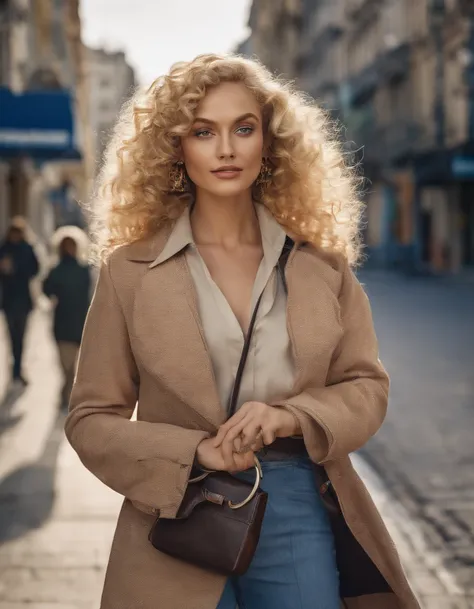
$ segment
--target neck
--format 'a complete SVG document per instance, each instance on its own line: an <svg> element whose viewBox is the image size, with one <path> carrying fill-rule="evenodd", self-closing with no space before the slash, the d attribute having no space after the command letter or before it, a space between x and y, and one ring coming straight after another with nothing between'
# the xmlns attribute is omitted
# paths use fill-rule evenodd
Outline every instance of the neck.
<svg viewBox="0 0 474 609"><path fill-rule="evenodd" d="M260 245L261 237L258 219L255 210L250 191L248 191L234 197L224 198L214 196L208 193L197 193L196 199L191 216L193 235L197 245L211 245L220 246L230 250L242 245Z"/></svg>

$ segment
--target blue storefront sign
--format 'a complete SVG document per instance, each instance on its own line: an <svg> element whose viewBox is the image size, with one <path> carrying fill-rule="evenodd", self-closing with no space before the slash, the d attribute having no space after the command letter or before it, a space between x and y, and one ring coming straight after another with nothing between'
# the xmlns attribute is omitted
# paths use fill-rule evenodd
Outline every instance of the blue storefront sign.
<svg viewBox="0 0 474 609"><path fill-rule="evenodd" d="M474 179L474 157L468 156L455 156L452 161L451 168L453 176L457 178L464 179Z"/></svg>
<svg viewBox="0 0 474 609"><path fill-rule="evenodd" d="M12 158L18 156L27 156L41 160L80 159L81 155L77 148L74 135L74 119L70 91L62 90L28 91L21 94L16 94L4 87L0 87L0 158Z"/></svg>

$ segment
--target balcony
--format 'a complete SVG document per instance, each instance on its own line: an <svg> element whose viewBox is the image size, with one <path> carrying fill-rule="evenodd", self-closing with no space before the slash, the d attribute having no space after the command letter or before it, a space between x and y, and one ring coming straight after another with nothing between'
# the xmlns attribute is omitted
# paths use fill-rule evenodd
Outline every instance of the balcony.
<svg viewBox="0 0 474 609"><path fill-rule="evenodd" d="M387 50L386 52L380 55L377 61L380 80L384 83L403 78L408 73L410 66L411 51L410 46L406 43L405 43L392 49Z"/></svg>
<svg viewBox="0 0 474 609"><path fill-rule="evenodd" d="M423 130L421 126L414 121L404 118L398 119L386 126L380 127L377 131L377 138L380 142L380 155L383 162L389 164L395 164L402 161L411 155L417 148L418 142L423 138Z"/></svg>
<svg viewBox="0 0 474 609"><path fill-rule="evenodd" d="M301 56L298 63L299 87L308 92L314 97L318 99L325 97L329 93L336 91L341 83L341 79L334 58L329 55L323 58L320 55L312 54L302 58Z"/></svg>
<svg viewBox="0 0 474 609"><path fill-rule="evenodd" d="M356 106L363 105L367 100L371 98L379 83L379 74L376 61L373 62L356 75L350 78L348 83L350 95L351 104Z"/></svg>
<svg viewBox="0 0 474 609"><path fill-rule="evenodd" d="M406 43L397 47L390 49L375 57L373 62L356 75L349 78L349 83L351 103L355 105L362 105L372 96L376 89L394 80L401 79L405 77L409 72L411 52L410 46Z"/></svg>
<svg viewBox="0 0 474 609"><path fill-rule="evenodd" d="M366 22L376 15L378 7L384 0L346 0L346 5L345 9L347 17L353 21L361 21Z"/></svg>
<svg viewBox="0 0 474 609"><path fill-rule="evenodd" d="M360 159L364 164L382 168L398 165L416 152L419 146L419 142L424 139L424 131L421 125L407 117L396 118L386 125L378 124L373 109L369 103L367 106L353 110L343 118L346 128L346 136L352 150L356 150Z"/></svg>
<svg viewBox="0 0 474 609"><path fill-rule="evenodd" d="M308 23L302 26L303 34L303 38L301 45L300 56L304 58L309 55L321 55L343 32L344 17L341 3L333 0L324 0L313 13Z"/></svg>

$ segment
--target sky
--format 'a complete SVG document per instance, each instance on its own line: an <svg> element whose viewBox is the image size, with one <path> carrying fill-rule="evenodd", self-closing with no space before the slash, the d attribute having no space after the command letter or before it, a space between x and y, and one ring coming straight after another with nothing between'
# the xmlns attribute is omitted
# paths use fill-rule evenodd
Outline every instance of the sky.
<svg viewBox="0 0 474 609"><path fill-rule="evenodd" d="M81 13L84 42L89 46L105 48L110 51L124 50L130 63L135 69L140 84L146 85L151 83L155 78L167 72L175 61L188 60L201 53L231 51L247 34L247 20L252 0L81 0Z"/></svg>

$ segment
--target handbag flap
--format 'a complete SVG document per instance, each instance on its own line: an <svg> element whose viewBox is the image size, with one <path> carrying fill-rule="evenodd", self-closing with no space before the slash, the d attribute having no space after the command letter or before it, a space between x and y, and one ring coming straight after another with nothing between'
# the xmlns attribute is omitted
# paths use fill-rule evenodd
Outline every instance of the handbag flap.
<svg viewBox="0 0 474 609"><path fill-rule="evenodd" d="M187 519L197 507L205 503L209 503L222 508L223 512L227 512L228 516L240 521L249 523L252 520L255 503L261 496L266 494L259 488L254 498L247 504L241 508L237 509L233 509L228 505L229 501L233 503L241 503L250 495L253 485L247 482L240 480L225 472L219 472L211 474L203 480L197 483L193 483L189 484L180 507L177 514L177 519Z"/></svg>

